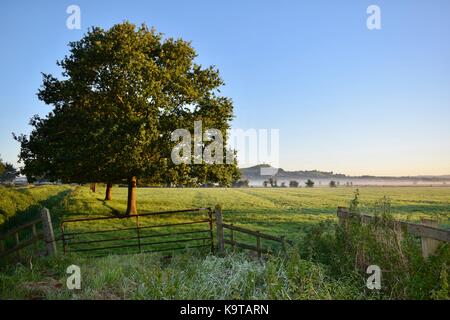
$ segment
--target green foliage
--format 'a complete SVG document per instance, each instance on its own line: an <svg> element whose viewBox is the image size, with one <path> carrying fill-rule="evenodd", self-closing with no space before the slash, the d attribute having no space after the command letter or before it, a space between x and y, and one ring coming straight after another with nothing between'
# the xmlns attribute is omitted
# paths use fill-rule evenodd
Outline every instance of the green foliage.
<svg viewBox="0 0 450 320"><path fill-rule="evenodd" d="M349 208L350 212L355 213L357 213L359 209L360 199L359 201L360 196L359 189L355 189L357 190L354 193L354 198L351 200Z"/></svg>
<svg viewBox="0 0 450 320"><path fill-rule="evenodd" d="M171 151L175 143L169 138L174 129L185 128L193 132L194 120L203 120L203 127L221 130L226 145L226 132L233 115L232 99L218 95L219 89L223 84L218 71L212 67L205 68L195 63L196 53L189 42L178 39L163 39L162 35L144 25L138 27L126 21L109 29L91 28L81 40L69 43L70 53L58 64L63 70L61 80L49 74L43 74L43 83L38 95L39 99L54 108L45 118L34 116L29 123L35 128L29 137L23 135L14 137L21 143L20 159L25 165L23 172L31 180L42 177L67 182L121 182L134 176L147 179L149 183L197 185L207 182L218 182L228 186L240 176L236 164L222 165L174 165L171 160Z"/></svg>
<svg viewBox="0 0 450 320"><path fill-rule="evenodd" d="M14 166L10 163L7 162L3 163L2 164L0 160L0 183L9 183L14 181L14 180L18 175L18 173Z"/></svg>
<svg viewBox="0 0 450 320"><path fill-rule="evenodd" d="M330 181L329 185L332 189L333 188L337 187L336 181L332 180L333 181Z"/></svg>
<svg viewBox="0 0 450 320"><path fill-rule="evenodd" d="M450 267L450 249L447 244L442 245L436 256L425 259L421 256L420 241L392 227L393 218L388 209L391 201L384 197L374 204L374 212L382 212L375 221L370 223L362 223L358 218L350 219L346 225L337 225L330 223L324 223L311 227L303 236L305 246L300 250L312 261L326 265L330 272L339 276L352 273L363 275L368 265L378 265L382 270L382 288L379 293L380 298L391 299L448 299L449 295L447 279L447 271ZM359 199L359 193L355 193L355 199ZM359 201L352 201L356 204Z"/></svg>
<svg viewBox="0 0 450 320"><path fill-rule="evenodd" d="M448 281L448 274L449 266L444 263L441 270L439 282L439 288L435 290L432 291L432 298L436 300L449 300L450 298L450 293Z"/></svg>

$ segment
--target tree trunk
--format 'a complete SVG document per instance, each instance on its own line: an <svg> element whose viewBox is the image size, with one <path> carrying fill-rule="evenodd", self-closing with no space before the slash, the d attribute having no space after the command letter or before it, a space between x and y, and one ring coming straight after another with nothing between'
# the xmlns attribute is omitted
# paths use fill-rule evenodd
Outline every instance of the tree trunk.
<svg viewBox="0 0 450 320"><path fill-rule="evenodd" d="M107 183L106 188L106 192L105 201L109 201L112 200L112 183Z"/></svg>
<svg viewBox="0 0 450 320"><path fill-rule="evenodd" d="M95 193L96 191L96 183L91 183L90 187L91 191Z"/></svg>
<svg viewBox="0 0 450 320"><path fill-rule="evenodd" d="M127 209L126 214L129 215L133 214L137 214L136 195L137 182L137 178L134 176L128 179L128 194Z"/></svg>

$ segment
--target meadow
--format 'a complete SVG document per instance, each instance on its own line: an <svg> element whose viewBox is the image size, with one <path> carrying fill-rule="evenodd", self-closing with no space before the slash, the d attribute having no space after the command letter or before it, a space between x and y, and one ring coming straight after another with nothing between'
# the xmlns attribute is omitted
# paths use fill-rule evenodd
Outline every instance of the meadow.
<svg viewBox="0 0 450 320"><path fill-rule="evenodd" d="M356 188L346 188L341 188L158 188L138 188L138 212L149 212L188 209L194 208L213 207L218 204L222 206L224 219L226 222L272 234L294 237L306 227L324 221L336 221L337 206L348 206L354 195ZM422 218L438 219L442 224L447 225L450 217L450 188L442 187L365 187L359 188L360 196L360 210L371 213L379 200L385 196L390 198L391 211L395 218L411 221L418 221ZM75 188L65 205L65 218L76 218L93 217L125 213L127 188L113 188L113 201L104 202L103 188L97 188L97 193L93 193L87 188ZM100 222L93 225L79 227L86 228L99 228L106 227ZM170 217L170 221L183 221L184 217L180 216Z"/></svg>
<svg viewBox="0 0 450 320"><path fill-rule="evenodd" d="M37 258L4 267L0 276L0 298L117 299L311 299L441 298L448 296L447 271L449 266L448 245L435 260L421 261L417 240L405 242L401 257L393 251L386 256L387 249L374 248L374 252L384 252L382 257L372 257L384 261L391 269L393 261L404 266L385 292L368 291L364 285L364 275L353 268L354 253L343 253L336 222L337 206L349 206L356 188L324 188L138 188L138 212L151 212L215 206L221 204L225 222L274 235L283 235L294 242L287 256L274 248L274 254L259 261L243 252L229 252L224 258L210 254L207 249L200 250L188 249L180 253L113 255L95 259L84 253L71 253L53 258ZM104 190L100 185L94 194L88 187L72 186L43 186L14 189L0 188L2 206L9 204L8 221L2 225L3 230L31 217L39 206L47 206L51 211L56 235L60 235L59 222L64 219L121 215L126 209L126 188L113 187L113 201L104 201ZM369 213L376 212L379 200L388 196L392 216L401 220L418 221L422 218L438 219L444 228L448 227L450 215L450 187L359 187L359 210ZM72 223L71 231L88 231L130 226L127 219ZM82 291L65 290L65 268L74 262L84 270ZM195 214L148 218L150 223L182 222L198 218ZM361 230L355 230L360 242L374 240L361 238ZM112 250L106 253L128 253L122 250ZM184 226L181 231L193 230L191 226ZM95 236L87 236L87 240L96 240ZM58 250L62 251L62 244L58 243ZM26 197L28 202L19 206ZM250 241L244 237L238 240Z"/></svg>
<svg viewBox="0 0 450 320"><path fill-rule="evenodd" d="M218 204L222 206L225 220L249 227L257 227L265 231L280 233L292 234L306 224L316 223L324 220L335 219L338 206L348 206L354 196L355 188L340 188L138 188L138 212L145 212L190 209L188 208L213 207ZM370 212L378 200L385 196L389 197L391 201L391 210L395 217L404 220L418 221L422 218L437 218L442 221L447 221L450 217L450 187L361 187L360 194L361 210ZM65 212L64 217L71 218L93 217L125 212L127 188L113 188L113 201L104 201L103 188L97 188L97 193L92 193L87 187L75 188L65 204Z"/></svg>

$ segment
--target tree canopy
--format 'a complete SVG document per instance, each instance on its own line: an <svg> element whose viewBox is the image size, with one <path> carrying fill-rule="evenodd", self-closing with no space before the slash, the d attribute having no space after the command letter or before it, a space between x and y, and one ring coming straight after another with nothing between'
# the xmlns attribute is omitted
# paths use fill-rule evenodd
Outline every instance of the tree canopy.
<svg viewBox="0 0 450 320"><path fill-rule="evenodd" d="M313 186L314 188L315 182L310 179L308 179L305 183L306 187L312 188Z"/></svg>
<svg viewBox="0 0 450 320"><path fill-rule="evenodd" d="M5 170L5 167L0 157L0 175L2 175Z"/></svg>
<svg viewBox="0 0 450 320"><path fill-rule="evenodd" d="M49 74L43 74L43 83L38 93L38 98L54 108L46 117L34 116L30 122L33 130L29 136L22 135L15 138L21 143L20 159L24 164L23 172L30 181L39 177L67 182L105 182L109 183L127 181L129 185L129 206L127 213L136 213L136 206L131 203L137 177L150 182L168 185L177 184L197 184L207 182L218 182L229 185L240 175L235 162L228 164L216 164L176 165L171 160L171 151L177 142L171 141L171 133L180 127L194 133L194 121L201 120L204 128L213 128L221 131L226 146L226 132L233 117L233 107L231 99L221 96L219 88L223 85L218 70L213 67L203 67L194 61L197 55L190 43L180 39L167 38L144 25L137 27L133 24L126 22L114 26L108 30L95 27L90 29L81 40L69 43L70 53L57 63L62 69L62 77L59 79Z"/></svg>

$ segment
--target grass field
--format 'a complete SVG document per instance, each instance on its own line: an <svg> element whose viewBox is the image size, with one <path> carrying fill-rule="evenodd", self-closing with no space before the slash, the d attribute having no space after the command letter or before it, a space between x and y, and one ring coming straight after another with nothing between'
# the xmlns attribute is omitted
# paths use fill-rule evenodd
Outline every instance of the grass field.
<svg viewBox="0 0 450 320"><path fill-rule="evenodd" d="M214 207L217 203L222 206L226 222L275 235L283 235L289 238L294 238L308 226L323 221L335 220L337 207L348 205L353 196L355 188L317 188L313 189L301 188L282 188L274 189L252 188L198 188L172 189L140 188L138 192L138 212L147 212L178 210L205 207ZM371 188L360 189L362 209L370 213L376 202L385 195L391 197L392 212L400 219L417 221L421 218L437 218L445 224L450 216L450 188ZM126 210L126 188L114 188L113 201L103 202L103 188L98 188L98 193L93 193L87 188L76 188L65 205L64 218L71 219L119 214ZM135 224L135 219L72 223L67 225L66 232L83 232L95 230L107 230L111 228L132 228ZM180 223L198 219L197 214L177 214L169 216L160 216L140 219L141 226L157 224ZM207 224L176 227L176 231L183 232L206 230ZM108 239L108 234L78 236L77 241L92 241ZM174 228L160 228L141 233L141 236L151 235L157 232L172 232ZM136 240L108 242L109 246L130 245L135 244ZM115 237L131 237L134 231L115 232ZM153 241L181 239L173 236L172 238L154 238ZM97 246L95 245L76 246L82 250ZM203 245L206 241L193 241L190 245ZM252 240L241 234L239 239L245 242ZM264 246L275 247L275 243L265 242ZM104 243L98 243L97 247L104 246ZM107 252L117 252L118 248ZM129 252L127 248L118 250ZM204 213L201 218L207 218Z"/></svg>
<svg viewBox="0 0 450 320"><path fill-rule="evenodd" d="M138 212L151 212L206 207L222 206L225 221L237 225L303 242L297 243L300 249L292 251L287 260L274 256L261 264L240 253L221 258L209 255L207 250L181 252L167 260L167 254L150 254L94 258L82 253L51 259L38 259L30 266L29 262L7 267L0 277L0 297L8 298L35 297L41 298L162 299L183 298L312 299L358 299L387 298L382 295L365 290L360 274L340 271L339 275L331 276L330 271L336 269L329 257L306 260L305 239L311 239L310 229L325 223L333 224L336 219L337 206L348 206L354 196L355 188L245 188L240 189L208 188L165 189L155 188L139 188L138 193ZM2 195L0 206L17 202L15 211L9 206L9 220L3 226L4 231L20 221L25 221L33 215L39 206L47 206L51 211L56 233L59 236L59 220L105 216L112 216L123 213L126 208L126 189L114 187L112 201L104 202L103 187L93 193L87 187L45 186L17 189L0 189ZM450 187L361 187L360 192L360 209L369 213L373 212L379 199L387 195L390 199L392 214L397 218L414 221L427 217L440 219L442 227L448 227L450 215ZM133 226L135 222L128 219L72 223L66 231L90 231ZM439 291L440 267L427 272L421 280L429 292L422 292L412 286L411 293L389 293L387 297L430 297L431 288ZM79 265L85 270L85 291L73 292L63 288L66 266L72 263ZM194 214L141 219L142 224L161 224L187 221L199 218ZM317 251L329 252L332 245L325 234L310 246ZM99 240L98 235L88 235L82 240ZM194 226L183 226L178 231L191 231ZM121 249L114 249L105 253L129 252ZM316 247L318 243L326 245L326 249ZM298 277L309 278L303 284ZM237 240L248 241L252 240L243 237ZM225 291L218 291L217 286L221 286ZM22 197L28 201L22 204ZM63 248L59 242L58 249Z"/></svg>
<svg viewBox="0 0 450 320"><path fill-rule="evenodd" d="M302 225L335 218L337 206L348 206L353 197L355 188L279 188L275 189L253 188L215 188L169 189L139 188L138 193L138 211L143 212L161 211L205 207L213 207L217 204L222 205L224 216L227 221L238 223L247 226L254 226L277 233L289 233L296 232L298 227ZM391 211L399 219L417 221L421 218L438 218L442 221L447 221L450 217L450 188L442 187L365 187L359 189L362 209L370 212L377 201L384 196L388 196L391 200ZM116 212L121 213L125 212L127 190L123 188L113 188L113 201L107 202L103 201L104 196L101 189L94 194L86 188L76 188L67 202L65 217L72 218L107 215Z"/></svg>

